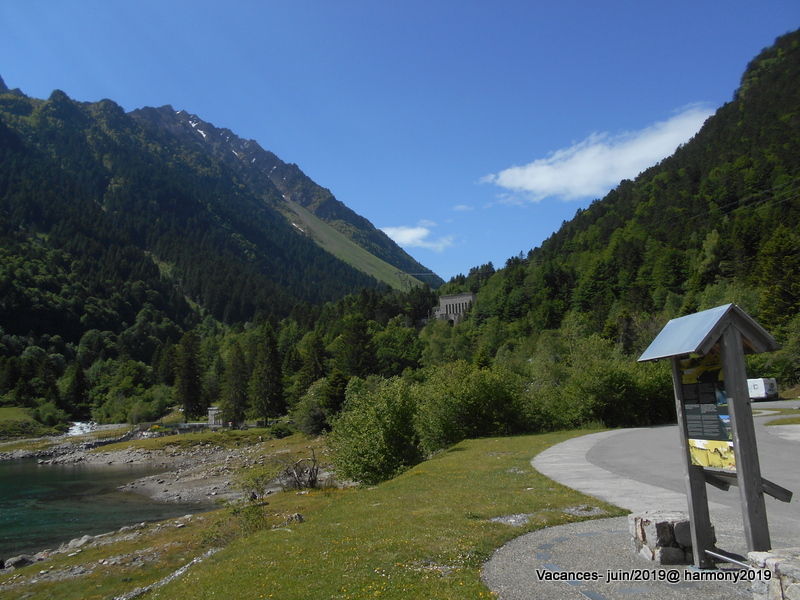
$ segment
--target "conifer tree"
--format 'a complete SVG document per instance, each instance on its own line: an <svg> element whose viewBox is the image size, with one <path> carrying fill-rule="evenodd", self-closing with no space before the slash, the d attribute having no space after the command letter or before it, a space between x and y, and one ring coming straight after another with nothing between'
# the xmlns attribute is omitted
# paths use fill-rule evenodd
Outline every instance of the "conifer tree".
<svg viewBox="0 0 800 600"><path fill-rule="evenodd" d="M255 363L248 387L248 393L251 409L256 416L265 421L280 416L285 409L281 361L274 332L270 326L266 325L257 351Z"/></svg>
<svg viewBox="0 0 800 600"><path fill-rule="evenodd" d="M90 413L89 400L89 393L90 386L80 362L76 362L72 370L72 374L63 397L63 402L67 411L74 416L81 418L88 417Z"/></svg>
<svg viewBox="0 0 800 600"><path fill-rule="evenodd" d="M200 338L191 330L183 336L177 347L175 365L175 399L183 408L184 416L187 420L202 416L206 408L202 393L202 369L199 363L200 353Z"/></svg>
<svg viewBox="0 0 800 600"><path fill-rule="evenodd" d="M298 396L305 392L312 383L326 376L326 351L322 338L315 332L310 332L306 337L300 351L302 366L297 376L296 393Z"/></svg>
<svg viewBox="0 0 800 600"><path fill-rule="evenodd" d="M776 229L769 241L762 248L758 272L763 286L761 301L761 316L769 326L778 327L787 325L800 307L800 237L795 232L781 224Z"/></svg>
<svg viewBox="0 0 800 600"><path fill-rule="evenodd" d="M339 413L344 403L346 395L346 391L349 380L340 370L334 369L327 378L322 394L321 403L326 415L326 420L329 424L333 416Z"/></svg>
<svg viewBox="0 0 800 600"><path fill-rule="evenodd" d="M224 381L220 405L222 413L223 422L236 424L244 420L248 403L247 388L247 367L243 352L239 343L234 341L229 352L225 365Z"/></svg>
<svg viewBox="0 0 800 600"><path fill-rule="evenodd" d="M375 352L372 336L369 330L367 322L363 315L359 313L346 316L343 320L344 329L341 335L341 342L340 349L335 358L335 365L347 377L357 376L362 378L374 372L376 367Z"/></svg>

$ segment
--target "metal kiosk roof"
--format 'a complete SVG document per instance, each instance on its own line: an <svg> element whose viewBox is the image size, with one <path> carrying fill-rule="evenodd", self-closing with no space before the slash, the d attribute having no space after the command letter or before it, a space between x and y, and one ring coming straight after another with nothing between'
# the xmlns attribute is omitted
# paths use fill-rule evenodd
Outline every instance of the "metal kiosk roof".
<svg viewBox="0 0 800 600"><path fill-rule="evenodd" d="M742 309L733 303L671 320L664 328L640 357L638 362L655 361L666 358L698 354L703 355L708 354L719 341L727 327L733 326L741 332L745 353L759 353L777 350L781 347L771 335L756 322Z"/></svg>

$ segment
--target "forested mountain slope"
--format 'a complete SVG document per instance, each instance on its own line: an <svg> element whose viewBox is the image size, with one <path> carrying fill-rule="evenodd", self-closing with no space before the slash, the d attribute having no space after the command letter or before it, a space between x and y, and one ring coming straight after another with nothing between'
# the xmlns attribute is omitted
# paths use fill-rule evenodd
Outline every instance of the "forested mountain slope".
<svg viewBox="0 0 800 600"><path fill-rule="evenodd" d="M288 220L285 195L302 204L335 207L329 211L331 220L349 219L358 235L381 242L363 245L393 262L383 269L427 271L381 233L303 175L295 165L287 165L252 142L243 142L228 131L213 129L225 141L205 144L198 125L210 131L213 127L183 113L162 109L145 109L129 115L111 100L79 104L57 90L45 101L30 98L0 82L0 250L3 259L0 286L3 330L10 334L56 335L76 343L87 330L96 329L120 333L134 324L143 309L154 310L179 329L190 328L202 312L229 323L251 320L257 313L284 317L300 302L321 303L379 284L374 277L329 253ZM282 171L288 182L281 191L267 172ZM230 144L240 145L239 154L230 153ZM441 281L431 273L430 283Z"/></svg>
<svg viewBox="0 0 800 600"><path fill-rule="evenodd" d="M732 101L724 105L705 124L699 133L671 156L639 175L634 181L622 181L616 189L578 213L540 246L527 254L512 258L497 272L487 264L451 281L442 291L469 289L479 292L471 324L489 350L495 352L510 332L517 336L560 327L568 314L580 316L591 329L621 343L630 353L642 348L669 318L727 302L737 302L770 329L789 335L785 330L800 311L800 59L800 32L781 37L749 64Z"/></svg>
<svg viewBox="0 0 800 600"><path fill-rule="evenodd" d="M383 232L374 227L367 219L357 214L334 197L330 191L317 184L304 174L297 165L285 163L273 153L263 149L255 140L244 140L228 129L220 129L185 111L175 111L169 105L158 109L149 107L133 111L131 115L142 122L165 129L188 146L194 146L229 167L238 180L246 184L250 192L266 201L293 220L297 220L295 205L299 205L371 254L383 260L397 270L417 274L417 279L437 289L443 282L438 276L420 264L404 251ZM276 190L284 202L276 201Z"/></svg>

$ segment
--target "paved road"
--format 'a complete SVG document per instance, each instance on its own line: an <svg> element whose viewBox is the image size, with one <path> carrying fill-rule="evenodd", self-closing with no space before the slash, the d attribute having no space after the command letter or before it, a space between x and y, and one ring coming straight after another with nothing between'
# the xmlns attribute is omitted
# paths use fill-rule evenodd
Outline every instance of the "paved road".
<svg viewBox="0 0 800 600"><path fill-rule="evenodd" d="M653 499L645 493L629 494L626 498L612 487L609 491L613 497L610 502L636 511L653 507L659 495L669 495L678 509L687 511L684 473L680 453L680 442L677 426L615 431L589 448L584 459L593 466L633 484L634 488L638 485L654 486L656 495ZM790 503L781 502L769 496L765 498L773 548L800 546L800 425L782 426L764 426L765 422L774 419L769 408L800 408L800 402L754 403L754 418L762 476L796 493ZM738 488L732 487L727 493L707 485L712 522L720 533L740 537L743 530ZM537 468L539 456L532 463Z"/></svg>
<svg viewBox="0 0 800 600"><path fill-rule="evenodd" d="M546 529L521 536L499 550L484 567L483 580L503 600L571 599L614 600L666 599L690 597L705 600L753 597L749 583L689 582L674 584L648 582L612 583L561 582L543 581L539 575L543 571L585 571L604 574L610 569L627 571L656 567L632 552L626 518L591 521ZM546 450L531 461L534 468L560 483L634 512L645 510L687 510L685 486L677 426L612 431L575 438ZM800 409L800 402L755 403L756 433L763 476L796 493L791 503L782 503L767 496L767 509L773 548L800 547L800 426L765 427L763 423L771 418L765 413L775 407ZM746 551L738 491L735 487L726 493L708 486L710 514L717 533L718 548L745 555Z"/></svg>

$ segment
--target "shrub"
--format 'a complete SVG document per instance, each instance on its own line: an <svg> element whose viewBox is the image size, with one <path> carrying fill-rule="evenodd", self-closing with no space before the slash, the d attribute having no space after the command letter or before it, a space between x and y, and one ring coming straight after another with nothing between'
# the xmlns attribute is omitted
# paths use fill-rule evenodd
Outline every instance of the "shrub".
<svg viewBox="0 0 800 600"><path fill-rule="evenodd" d="M69 427L69 415L63 410L57 407L54 402L44 402L31 411L32 417L47 427L51 427L59 431L66 431Z"/></svg>
<svg viewBox="0 0 800 600"><path fill-rule="evenodd" d="M139 396L128 410L127 415L127 422L134 424L155 421L163 417L170 407L172 403L172 389L162 384L146 390L141 396Z"/></svg>
<svg viewBox="0 0 800 600"><path fill-rule="evenodd" d="M269 484L275 480L278 476L280 471L279 466L275 464L253 468L244 470L237 478L237 487L244 492L246 501L261 504L264 500Z"/></svg>
<svg viewBox="0 0 800 600"><path fill-rule="evenodd" d="M533 429L540 431L583 427L590 423L602 424L608 427L643 426L667 422L674 419L674 403L671 379L668 364L640 364L622 354L612 343L597 336L575 340L565 345L552 337L548 339L555 344L540 348L532 364L532 377L526 395L526 415Z"/></svg>
<svg viewBox="0 0 800 600"><path fill-rule="evenodd" d="M313 448L309 448L311 451L311 457L302 457L296 460L278 459L279 469L278 480L284 490L317 488L319 483L319 478L320 468L318 464L315 452Z"/></svg>
<svg viewBox="0 0 800 600"><path fill-rule="evenodd" d="M344 409L334 421L329 440L333 463L340 479L350 478L368 484L374 484L393 477L421 460L417 437L413 426L416 406L409 384L400 378L384 379L371 376L368 380L354 379L348 384Z"/></svg>
<svg viewBox="0 0 800 600"><path fill-rule="evenodd" d="M481 368L461 361L433 368L426 381L415 388L419 406L415 424L425 453L430 453L459 442L463 439L517 433L527 429L520 403L522 380L503 367Z"/></svg>
<svg viewBox="0 0 800 600"><path fill-rule="evenodd" d="M274 424L268 428L269 435L277 439L281 439L289 436L293 434L294 432L293 428L288 424L279 422Z"/></svg>

